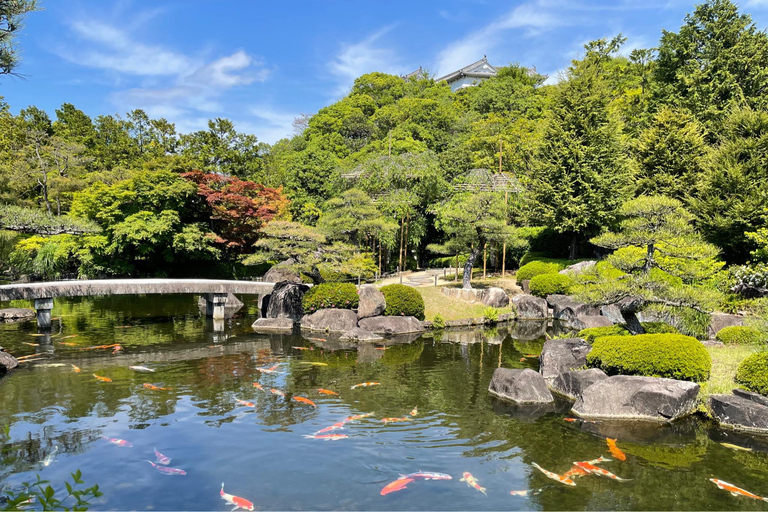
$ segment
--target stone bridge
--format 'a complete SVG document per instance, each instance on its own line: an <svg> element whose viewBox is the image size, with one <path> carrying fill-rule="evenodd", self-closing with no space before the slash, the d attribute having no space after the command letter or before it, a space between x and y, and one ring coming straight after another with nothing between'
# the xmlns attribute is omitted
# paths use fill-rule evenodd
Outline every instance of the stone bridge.
<svg viewBox="0 0 768 512"><path fill-rule="evenodd" d="M195 279L112 279L108 280L83 280L0 285L0 302L21 299L33 299L37 317L38 328L49 329L51 325L51 312L54 297L64 297L146 294L196 294L203 295L207 302L206 312L216 320L224 318L224 311L228 293L264 295L270 293L275 283L245 281Z"/></svg>

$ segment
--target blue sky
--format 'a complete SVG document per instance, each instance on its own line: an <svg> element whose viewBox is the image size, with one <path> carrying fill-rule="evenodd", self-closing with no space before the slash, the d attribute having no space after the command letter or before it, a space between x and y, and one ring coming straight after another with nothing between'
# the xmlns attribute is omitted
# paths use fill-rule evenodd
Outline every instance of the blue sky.
<svg viewBox="0 0 768 512"><path fill-rule="evenodd" d="M499 2L478 0L336 1L275 2L248 0L187 0L167 1L41 0L43 11L30 14L21 38L23 58L19 71L25 79L0 78L0 91L15 113L31 103L51 113L64 102L71 102L90 115L123 114L132 108L143 108L151 117L166 117L183 133L204 128L209 117L225 117L234 121L238 129L271 143L292 133L292 119L303 113L312 113L343 96L358 75L372 71L403 74L422 66L440 76L486 56L494 66L517 62L554 77L581 53L584 42L623 33L628 39L623 51L656 45L662 29L677 31L694 2L673 0L534 0ZM762 29L768 26L768 0L748 0L740 4Z"/></svg>

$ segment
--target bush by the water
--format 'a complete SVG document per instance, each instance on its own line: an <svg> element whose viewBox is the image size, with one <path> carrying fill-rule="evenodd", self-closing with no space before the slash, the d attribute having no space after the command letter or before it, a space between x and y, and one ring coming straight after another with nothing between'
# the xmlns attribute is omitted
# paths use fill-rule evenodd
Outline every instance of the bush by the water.
<svg viewBox="0 0 768 512"><path fill-rule="evenodd" d="M386 302L385 316L413 316L420 320L424 320L424 314L425 306L423 298L419 292L414 288L409 286L397 284L393 284L382 287L381 291L385 298Z"/></svg>
<svg viewBox="0 0 768 512"><path fill-rule="evenodd" d="M570 276L557 273L552 274L543 274L533 277L530 281L529 285L531 294L535 296L542 297L552 294L566 294L570 293L571 288L574 284L574 280Z"/></svg>
<svg viewBox="0 0 768 512"><path fill-rule="evenodd" d="M594 341L593 348L587 356L587 365L600 368L610 375L622 374L661 377L698 382L709 379L711 367L711 358L705 347L693 337L676 334L645 334L633 336L609 336L600 338Z"/></svg>
<svg viewBox="0 0 768 512"><path fill-rule="evenodd" d="M516 274L516 279L518 283L524 280L529 280L538 275L547 274L556 274L565 267L557 263L553 263L538 261L533 261L526 264L519 268Z"/></svg>
<svg viewBox="0 0 768 512"><path fill-rule="evenodd" d="M351 283L322 283L311 288L304 294L302 305L306 313L312 313L320 309L332 308L341 309L357 309L359 302L359 298L355 285Z"/></svg>
<svg viewBox="0 0 768 512"><path fill-rule="evenodd" d="M627 329L619 325L612 325L614 326L600 327L595 327L583 329L578 332L578 337L585 339L589 344L593 343L596 339L607 336L627 336L630 334Z"/></svg>
<svg viewBox="0 0 768 512"><path fill-rule="evenodd" d="M764 334L754 328L745 326L731 326L721 329L716 335L716 339L725 344L753 344L765 342L766 338Z"/></svg>
<svg viewBox="0 0 768 512"><path fill-rule="evenodd" d="M444 317L440 314L439 313L434 316L434 317L432 321L432 325L433 329L439 330L440 329L444 329L446 325Z"/></svg>
<svg viewBox="0 0 768 512"><path fill-rule="evenodd" d="M641 322L641 326L646 334L662 334L666 333L677 334L679 333L678 329L671 325L665 322Z"/></svg>
<svg viewBox="0 0 768 512"><path fill-rule="evenodd" d="M499 310L493 307L486 307L483 312L483 316L488 323L494 323L498 321L499 314Z"/></svg>
<svg viewBox="0 0 768 512"><path fill-rule="evenodd" d="M741 362L736 372L735 381L751 391L764 395L768 395L768 352L759 352L749 356Z"/></svg>

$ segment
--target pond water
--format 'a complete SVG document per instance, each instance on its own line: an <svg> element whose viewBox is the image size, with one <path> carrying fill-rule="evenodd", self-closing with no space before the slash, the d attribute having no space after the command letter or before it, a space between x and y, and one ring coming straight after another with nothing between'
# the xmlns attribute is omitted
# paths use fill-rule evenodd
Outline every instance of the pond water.
<svg viewBox="0 0 768 512"><path fill-rule="evenodd" d="M631 424L566 422L568 404L548 409L520 409L488 396L487 388L495 367L535 367L541 346L544 326L525 324L488 331L446 332L440 340L430 335L405 344L347 346L322 337L254 335L249 326L257 315L255 297L244 297L246 306L218 332L199 312L194 296L56 300L52 338L37 337L34 321L0 325L0 344L17 356L39 352L45 355L0 381L0 425L10 425L10 438L2 444L1 486L13 490L36 474L54 483L59 494L70 473L80 468L87 485L98 484L105 495L92 503L96 510L232 510L219 494L222 481L226 492L245 498L261 510L515 510L519 509L716 510L766 510L768 503L729 495L708 480L715 477L760 495L768 495L768 440L722 431L697 417L669 426ZM627 459L603 463L605 469L629 481L589 476L577 479L575 488L556 483L531 466L534 462L555 473L565 473L575 462L609 455L605 437L616 438ZM381 496L382 489L401 475L419 471L446 472L453 480L414 480L404 489ZM374 413L329 433L349 436L336 442L304 437L352 416ZM186 475L164 475L146 461L155 461L154 448L172 459L169 467L184 469ZM487 496L460 481L464 472L470 472L486 490ZM112 348L82 350L86 347L119 344L125 349L113 355ZM130 371L129 364L155 368L155 374ZM511 496L510 491L542 489L530 497ZM116 446L101 437L126 439L132 446ZM722 442L752 448L750 452L723 447ZM46 466L40 462L56 448L54 462ZM379 382L377 386L350 388L363 382ZM408 421L383 423L383 418L408 418ZM291 398L308 397L317 407ZM337 392L339 396L319 393L318 388ZM276 367L271 374L257 370ZM112 379L100 382L93 374Z"/></svg>

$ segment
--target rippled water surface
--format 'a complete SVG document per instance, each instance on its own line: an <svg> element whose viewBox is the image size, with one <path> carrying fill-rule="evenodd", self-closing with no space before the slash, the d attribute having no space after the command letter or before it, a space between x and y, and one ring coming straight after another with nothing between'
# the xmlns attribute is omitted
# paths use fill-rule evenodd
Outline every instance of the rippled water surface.
<svg viewBox="0 0 768 512"><path fill-rule="evenodd" d="M554 408L520 409L490 397L486 390L495 367L536 367L544 326L528 324L477 332L447 332L439 339L429 335L408 343L346 345L319 335L310 337L253 335L249 326L257 315L255 297L244 297L246 306L219 331L199 313L195 296L56 300L51 338L37 336L34 322L0 324L0 344L15 355L45 354L0 382L0 425L10 425L10 439L2 445L2 486L12 489L38 475L55 483L59 493L70 472L81 469L87 485L98 483L105 495L94 502L93 509L176 510L232 510L218 495L222 481L226 491L250 500L260 510L499 510L518 509L721 510L725 509L766 510L768 503L732 496L708 481L716 477L761 495L768 495L768 440L722 431L697 418L669 426L566 422L567 403ZM617 438L628 459L605 463L602 467L630 481L623 483L595 476L578 479L574 488L554 482L532 467L533 462L561 474L575 462L608 455L605 437ZM451 481L413 481L406 489L382 496L381 489L400 475L422 470L448 473ZM338 432L350 437L333 442L303 437L348 417L369 412L373 416L345 424ZM153 448L172 458L170 466L186 470L186 476L166 476L145 461L155 459ZM469 471L487 491L487 496L459 481ZM510 496L510 490L542 489L531 497ZM127 367L140 364L156 369L156 373L136 373ZM133 447L114 446L101 436L127 440ZM55 461L46 467L39 463L58 446ZM83 348L117 343L124 351ZM753 448L751 452L729 449L722 442ZM371 381L381 385L351 390L352 385ZM383 418L409 418L408 422L382 423ZM311 399L316 407L292 399L295 395ZM112 379L108 384L93 377L93 373ZM338 392L338 396L318 393L320 388ZM277 365L273 374L257 371Z"/></svg>

